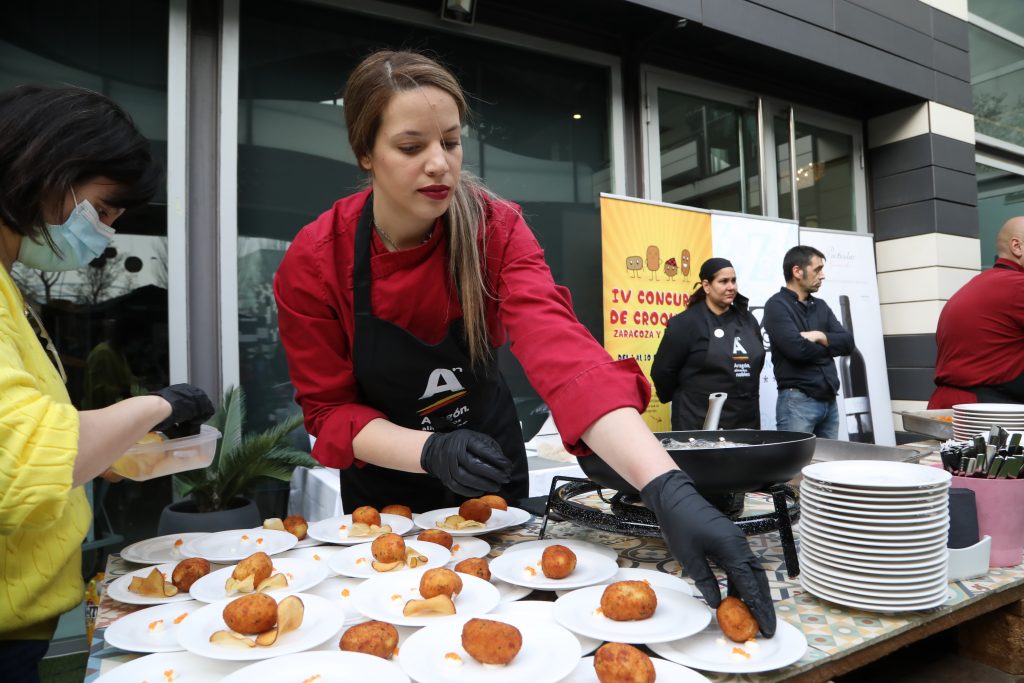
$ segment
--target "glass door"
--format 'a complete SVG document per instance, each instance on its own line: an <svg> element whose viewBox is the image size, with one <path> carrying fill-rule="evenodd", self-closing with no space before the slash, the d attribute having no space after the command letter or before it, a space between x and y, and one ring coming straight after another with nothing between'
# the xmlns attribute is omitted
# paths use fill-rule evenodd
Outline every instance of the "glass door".
<svg viewBox="0 0 1024 683"><path fill-rule="evenodd" d="M763 214L760 174L760 146L756 99L739 96L703 87L698 94L684 90L685 86L677 78L649 72L647 76L647 116L645 130L645 147L647 151L647 199L701 208L756 214Z"/></svg>

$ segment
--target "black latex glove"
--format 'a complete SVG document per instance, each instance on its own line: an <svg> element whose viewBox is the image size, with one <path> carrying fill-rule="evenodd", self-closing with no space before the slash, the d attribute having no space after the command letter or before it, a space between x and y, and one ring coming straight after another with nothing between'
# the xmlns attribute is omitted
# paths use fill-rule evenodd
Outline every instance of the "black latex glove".
<svg viewBox="0 0 1024 683"><path fill-rule="evenodd" d="M509 482L512 463L503 453L499 444L491 437L476 431L461 429L446 433L433 433L426 441L421 452L420 464L424 471L440 480L447 489L464 496L475 497L499 490L501 486Z"/></svg>
<svg viewBox="0 0 1024 683"><path fill-rule="evenodd" d="M171 406L171 415L152 429L162 432L169 438L176 438L198 434L201 426L205 422L214 414L214 408L207 394L201 389L189 384L175 384L156 391L151 394L159 396L167 401Z"/></svg>
<svg viewBox="0 0 1024 683"><path fill-rule="evenodd" d="M716 609L722 600L718 583L708 564L710 558L727 573L729 594L737 596L745 602L758 622L762 635L771 638L776 630L776 618L766 573L751 551L746 538L739 528L698 493L691 478L681 470L672 470L656 477L642 489L641 495L645 505L655 513L665 540L670 550L696 584L707 603Z"/></svg>

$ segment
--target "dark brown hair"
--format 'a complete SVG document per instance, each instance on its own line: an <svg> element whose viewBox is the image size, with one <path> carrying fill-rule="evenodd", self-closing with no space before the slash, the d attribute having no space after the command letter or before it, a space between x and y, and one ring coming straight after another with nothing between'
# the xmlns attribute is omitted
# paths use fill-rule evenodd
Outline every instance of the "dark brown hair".
<svg viewBox="0 0 1024 683"><path fill-rule="evenodd" d="M118 188L108 201L115 208L131 208L148 203L162 182L162 172L151 156L149 142L138 130L127 113L116 103L99 93L73 86L32 86L17 87L0 93L0 220L11 230L36 241L49 240L44 221L45 210L56 208L59 215L68 190L98 177L106 177L117 183Z"/></svg>
<svg viewBox="0 0 1024 683"><path fill-rule="evenodd" d="M384 110L395 94L423 87L436 87L451 96L457 105L461 122L469 116L465 93L452 73L433 59L418 53L407 51L378 51L365 58L350 75L344 93L344 111L349 143L358 162L372 152L381 123ZM449 235L449 272L458 290L470 357L475 366L490 358L491 349L488 341L485 314L485 300L489 296L482 275L480 250L478 242L486 213L486 200L496 198L478 179L463 170L455 186L447 215Z"/></svg>

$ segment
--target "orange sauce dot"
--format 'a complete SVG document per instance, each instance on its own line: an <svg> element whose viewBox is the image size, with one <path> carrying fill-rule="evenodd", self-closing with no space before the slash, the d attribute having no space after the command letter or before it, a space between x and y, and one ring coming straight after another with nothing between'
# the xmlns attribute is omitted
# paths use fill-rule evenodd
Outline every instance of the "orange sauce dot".
<svg viewBox="0 0 1024 683"><path fill-rule="evenodd" d="M175 624L179 624L188 616L188 612L185 612L180 615L173 620L174 625Z"/></svg>

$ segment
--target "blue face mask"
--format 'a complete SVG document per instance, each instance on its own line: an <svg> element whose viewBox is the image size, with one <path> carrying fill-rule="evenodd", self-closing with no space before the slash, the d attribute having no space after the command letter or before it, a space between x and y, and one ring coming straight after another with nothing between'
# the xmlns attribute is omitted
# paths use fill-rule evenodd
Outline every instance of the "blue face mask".
<svg viewBox="0 0 1024 683"><path fill-rule="evenodd" d="M113 229L101 222L95 209L87 199L77 204L66 221L59 225L46 225L49 234L58 251L53 250L46 242L40 243L26 237L22 239L17 260L26 266L48 272L74 270L85 267L93 260L101 255L112 240L115 233Z"/></svg>

